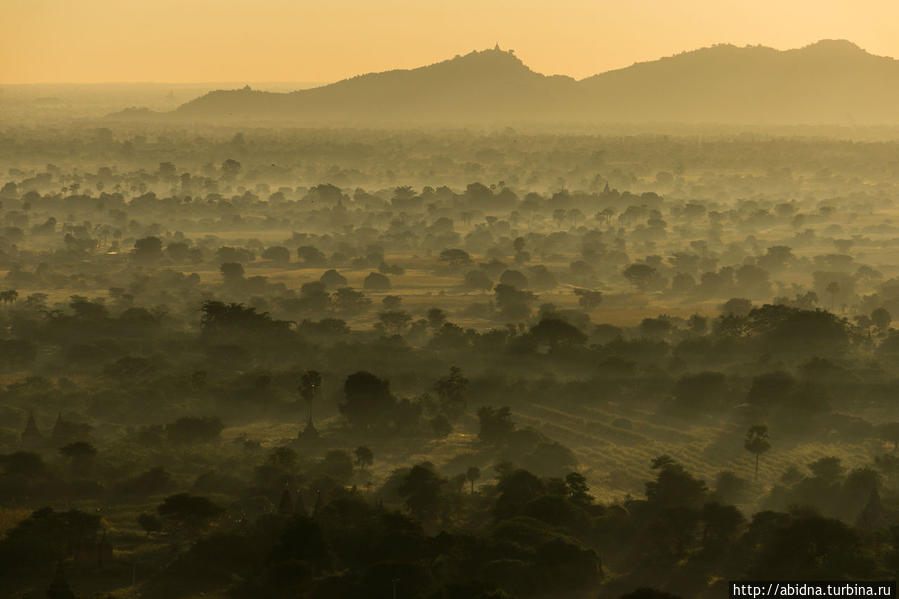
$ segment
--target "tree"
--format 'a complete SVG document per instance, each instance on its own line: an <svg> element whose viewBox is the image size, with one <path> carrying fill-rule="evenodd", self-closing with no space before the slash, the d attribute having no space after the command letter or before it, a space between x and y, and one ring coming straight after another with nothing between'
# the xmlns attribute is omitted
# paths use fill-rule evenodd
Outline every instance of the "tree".
<svg viewBox="0 0 899 599"><path fill-rule="evenodd" d="M161 177L159 178L167 179L171 179L175 177L176 173L176 169L175 165L171 162L166 161L159 163L157 174Z"/></svg>
<svg viewBox="0 0 899 599"><path fill-rule="evenodd" d="M454 269L469 265L473 262L469 254L465 250L452 248L453 249L444 249L440 254L438 260L447 264L449 267Z"/></svg>
<svg viewBox="0 0 899 599"><path fill-rule="evenodd" d="M349 315L353 315L363 311L371 304L371 300L362 293L351 288L345 287L337 290L332 296L334 308L339 312Z"/></svg>
<svg viewBox="0 0 899 599"><path fill-rule="evenodd" d="M179 493L165 498L162 504L157 507L157 512L164 520L168 521L178 528L194 533L202 531L216 518L225 511L206 497L191 495L187 493Z"/></svg>
<svg viewBox="0 0 899 599"><path fill-rule="evenodd" d="M548 346L554 350L564 346L575 346L582 345L587 341L587 336L576 327L561 319L557 318L545 318L536 325L530 329L530 334L538 344Z"/></svg>
<svg viewBox="0 0 899 599"><path fill-rule="evenodd" d="M524 506L546 493L546 486L542 480L527 470L521 469L515 469L512 465L502 464L497 466L500 475L496 488L499 494L494 506L494 513L499 518L507 518L517 515Z"/></svg>
<svg viewBox="0 0 899 599"><path fill-rule="evenodd" d="M477 466L472 466L467 469L465 474L466 480L470 483L471 493L473 496L474 492L474 485L476 481L480 478L480 470Z"/></svg>
<svg viewBox="0 0 899 599"><path fill-rule="evenodd" d="M319 280L329 289L335 289L345 287L347 286L347 279L334 269L329 269L323 273Z"/></svg>
<svg viewBox="0 0 899 599"><path fill-rule="evenodd" d="M825 291L831 295L831 311L834 311L835 301L836 295L841 292L841 287L838 281L832 281L826 285Z"/></svg>
<svg viewBox="0 0 899 599"><path fill-rule="evenodd" d="M90 443L83 441L77 441L64 446L59 450L60 454L71 459L73 469L82 472L86 471L97 454L97 449Z"/></svg>
<svg viewBox="0 0 899 599"><path fill-rule="evenodd" d="M463 282L463 286L466 290L479 291L483 291L490 290L493 286L493 282L487 274L481 270L473 270L466 273Z"/></svg>
<svg viewBox="0 0 899 599"><path fill-rule="evenodd" d="M641 291L646 291L650 286L653 280L659 276L656 269L646 264L636 263L627 267L623 272L624 277Z"/></svg>
<svg viewBox="0 0 899 599"><path fill-rule="evenodd" d="M313 246L302 246L297 249L297 257L305 266L312 267L324 266L326 262L326 257L320 250Z"/></svg>
<svg viewBox="0 0 899 599"><path fill-rule="evenodd" d="M243 267L240 263L234 262L228 262L221 264L220 271L223 277L223 282L227 285L233 284L243 280L245 272Z"/></svg>
<svg viewBox="0 0 899 599"><path fill-rule="evenodd" d="M496 304L500 312L500 316L505 319L512 321L520 321L529 317L531 313L531 307L533 303L537 298L534 294L528 291L522 290L510 285L500 284L494 288L494 295Z"/></svg>
<svg viewBox="0 0 899 599"><path fill-rule="evenodd" d="M588 310L594 310L601 304L603 295L601 291L590 290L586 289L576 288L573 293L578 297L578 302L581 308Z"/></svg>
<svg viewBox="0 0 899 599"><path fill-rule="evenodd" d="M267 334L269 343L272 339L271 335L289 331L289 323L285 321L275 320L267 313L257 313L255 308L236 303L227 303L211 300L203 301L201 324L204 335L226 335L238 337L245 342L247 337L262 334Z"/></svg>
<svg viewBox="0 0 899 599"><path fill-rule="evenodd" d="M880 331L886 331L892 320L891 314L884 308L880 307L872 311L870 318L875 327Z"/></svg>
<svg viewBox="0 0 899 599"><path fill-rule="evenodd" d="M0 300L5 304L13 303L17 300L19 293L15 290L11 289L0 292Z"/></svg>
<svg viewBox="0 0 899 599"><path fill-rule="evenodd" d="M756 576L770 579L843 580L863 577L873 570L873 564L867 565L857 532L838 520L800 513L782 518L775 522L770 533L762 536L746 576ZM766 517L770 519L770 512L759 512L755 516L749 530L756 526L756 521Z"/></svg>
<svg viewBox="0 0 899 599"><path fill-rule="evenodd" d="M705 335L708 328L708 319L705 317L698 314L692 314L688 320L687 324L690 331L697 335Z"/></svg>
<svg viewBox="0 0 899 599"><path fill-rule="evenodd" d="M843 476L845 469L841 463L841 459L835 456L825 456L809 464L808 467L814 476L830 484L837 482Z"/></svg>
<svg viewBox="0 0 899 599"><path fill-rule="evenodd" d="M434 331L438 330L446 323L447 315L444 310L435 307L428 310L427 317L428 326Z"/></svg>
<svg viewBox="0 0 899 599"><path fill-rule="evenodd" d="M255 258L255 253L248 249L240 247L222 246L215 253L216 259L221 262L228 262L247 263L252 262Z"/></svg>
<svg viewBox="0 0 899 599"><path fill-rule="evenodd" d="M524 262L528 260L526 259L519 260L517 256L522 254L526 245L526 240L522 237L518 237L513 240L513 248L516 254L516 262Z"/></svg>
<svg viewBox="0 0 899 599"><path fill-rule="evenodd" d="M388 277L380 273L374 272L370 272L363 281L363 289L367 290L384 291L391 289L391 284Z"/></svg>
<svg viewBox="0 0 899 599"><path fill-rule="evenodd" d="M43 475L47 469L42 457L38 453L18 451L13 453L5 455L0 455L0 465L5 469L5 474L27 478L37 477Z"/></svg>
<svg viewBox="0 0 899 599"><path fill-rule="evenodd" d="M373 464L374 458L372 450L366 446L358 446L354 452L356 459L356 464L363 470Z"/></svg>
<svg viewBox="0 0 899 599"><path fill-rule="evenodd" d="M28 516L6 531L0 545L0 550L3 554L3 565L4 595L14 596L8 583L16 581L16 576L22 574L24 569L30 569L40 566L42 572L48 563L60 562L70 556L73 548L83 542L89 542L95 539L100 527L100 517L74 509L59 513L48 506L35 510Z"/></svg>
<svg viewBox="0 0 899 599"><path fill-rule="evenodd" d="M305 199L316 201L329 205L334 205L341 201L345 197L339 188L332 184L328 183L322 183L310 188L309 192Z"/></svg>
<svg viewBox="0 0 899 599"><path fill-rule="evenodd" d="M165 252L169 259L174 262L180 264L186 262L192 254L189 244L184 242L172 242L167 244ZM125 293L123 289L121 293Z"/></svg>
<svg viewBox="0 0 899 599"><path fill-rule="evenodd" d="M393 334L400 335L412 319L412 315L405 311L386 311L379 313L378 317L380 322L386 329L393 332Z"/></svg>
<svg viewBox="0 0 899 599"><path fill-rule="evenodd" d="M137 520L139 525L145 532L148 538L153 533L159 532L163 529L163 524L159 517L153 514L141 513Z"/></svg>
<svg viewBox="0 0 899 599"><path fill-rule="evenodd" d="M526 276L518 270L505 270L500 276L500 284L512 287L521 290L525 289L529 287L529 282Z"/></svg>
<svg viewBox="0 0 899 599"><path fill-rule="evenodd" d="M266 259L278 264L288 264L290 261L290 252L286 247L280 246L273 246L266 249L262 252L262 258Z"/></svg>
<svg viewBox="0 0 899 599"><path fill-rule="evenodd" d="M221 167L221 171L224 177L234 179L240 171L242 167L240 163L234 159L228 158L222 163Z"/></svg>
<svg viewBox="0 0 899 599"><path fill-rule="evenodd" d="M160 238L153 236L149 236L136 240L134 245L133 256L135 260L144 263L150 263L155 262L162 258L162 242Z"/></svg>
<svg viewBox="0 0 899 599"><path fill-rule="evenodd" d="M402 304L402 297L394 295L386 295L382 300L382 304L387 311L394 311L398 310Z"/></svg>
<svg viewBox="0 0 899 599"><path fill-rule="evenodd" d="M743 317L747 316L752 309L752 304L751 300L743 298L731 298L721 306L721 313L725 315L732 316Z"/></svg>
<svg viewBox="0 0 899 599"><path fill-rule="evenodd" d="M577 472L572 472L566 475L565 481L571 498L573 502L583 507L592 505L594 501L594 497L589 494L589 486L584 476Z"/></svg>
<svg viewBox="0 0 899 599"><path fill-rule="evenodd" d="M441 490L446 481L440 477L434 472L433 467L430 463L424 463L413 466L398 488L399 495L405 499L406 505L415 517L423 521L430 520L438 514L442 503Z"/></svg>
<svg viewBox="0 0 899 599"><path fill-rule="evenodd" d="M705 481L696 478L687 471L682 464L678 463L670 456L666 454L655 458L652 462L651 467L658 472L656 480L645 483L646 497L650 504L664 509L679 508L698 508L706 501L708 493Z"/></svg>
<svg viewBox="0 0 899 599"><path fill-rule="evenodd" d="M344 385L344 402L338 406L340 411L351 425L360 428L376 428L389 422L393 416L392 411L395 404L395 399L390 391L389 382L365 371L360 371L348 376Z"/></svg>
<svg viewBox="0 0 899 599"><path fill-rule="evenodd" d="M479 438L489 443L498 443L502 442L515 430L515 426L511 419L511 409L507 406L496 408L488 406L482 406L477 413L479 420Z"/></svg>
<svg viewBox="0 0 899 599"><path fill-rule="evenodd" d="M744 448L749 452L755 455L755 477L757 480L758 474L759 456L771 449L771 445L769 441L768 428L764 425L753 425L748 429L744 443Z"/></svg>
<svg viewBox="0 0 899 599"><path fill-rule="evenodd" d="M462 374L462 370L456 366L452 366L448 375L437 380L434 384L434 390L438 396L440 412L446 416L450 421L456 421L465 411L467 404L465 396L468 388L469 382Z"/></svg>
<svg viewBox="0 0 899 599"><path fill-rule="evenodd" d="M430 421L430 425L431 429L438 438L445 438L453 432L453 427L451 421L442 413L433 417Z"/></svg>
<svg viewBox="0 0 899 599"><path fill-rule="evenodd" d="M310 370L303 373L300 380L300 384L298 389L301 397L307 404L307 419L310 424L312 421L312 404L318 394L322 384L322 378L320 373L314 370Z"/></svg>
<svg viewBox="0 0 899 599"><path fill-rule="evenodd" d="M313 312L324 312L328 308L330 301L330 297L327 291L326 285L320 281L313 281L301 284L300 295L300 301L303 308Z"/></svg>

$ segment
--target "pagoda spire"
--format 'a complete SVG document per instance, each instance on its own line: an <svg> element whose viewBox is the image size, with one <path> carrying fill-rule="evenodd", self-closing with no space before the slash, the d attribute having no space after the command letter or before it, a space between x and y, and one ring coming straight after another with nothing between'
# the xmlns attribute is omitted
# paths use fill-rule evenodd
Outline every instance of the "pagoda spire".
<svg viewBox="0 0 899 599"><path fill-rule="evenodd" d="M33 446L38 445L43 439L43 438L36 424L33 410L29 410L29 413L25 428L21 435L21 440L24 445Z"/></svg>

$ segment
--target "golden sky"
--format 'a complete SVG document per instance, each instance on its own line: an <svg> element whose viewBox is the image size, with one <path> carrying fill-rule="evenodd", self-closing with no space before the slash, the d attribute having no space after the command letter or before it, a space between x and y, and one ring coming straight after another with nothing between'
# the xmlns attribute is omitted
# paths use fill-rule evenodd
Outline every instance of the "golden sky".
<svg viewBox="0 0 899 599"><path fill-rule="evenodd" d="M423 65L495 45L511 49L537 72L585 77L596 73L716 43L761 44L783 49L802 46L823 38L848 38L874 54L899 56L899 0L453 0L323 0L315 3L304 0L0 0L0 83L157 81L186 82L332 81L360 73Z"/></svg>

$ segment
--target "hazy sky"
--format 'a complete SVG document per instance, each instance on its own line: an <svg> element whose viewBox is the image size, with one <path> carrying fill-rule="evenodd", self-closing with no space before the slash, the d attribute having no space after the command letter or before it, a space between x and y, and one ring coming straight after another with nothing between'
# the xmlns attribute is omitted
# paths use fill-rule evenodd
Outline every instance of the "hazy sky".
<svg viewBox="0 0 899 599"><path fill-rule="evenodd" d="M179 82L228 81L331 81L361 73L426 64L496 44L511 49L537 72L567 74L577 78L719 42L767 45L782 49L802 46L822 38L848 38L873 53L899 57L899 0L322 0L314 3L303 0L0 0L0 83L150 81Z"/></svg>

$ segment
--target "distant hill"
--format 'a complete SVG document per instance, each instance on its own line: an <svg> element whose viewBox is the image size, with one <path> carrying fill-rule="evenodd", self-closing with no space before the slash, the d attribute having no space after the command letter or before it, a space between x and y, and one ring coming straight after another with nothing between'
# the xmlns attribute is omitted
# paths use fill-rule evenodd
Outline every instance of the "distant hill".
<svg viewBox="0 0 899 599"><path fill-rule="evenodd" d="M824 40L803 48L783 51L761 46L743 47L718 45L594 76L579 82L598 111L611 115L618 120L648 120L689 122L845 124L899 123L899 62L893 58L874 56L846 40Z"/></svg>
<svg viewBox="0 0 899 599"><path fill-rule="evenodd" d="M574 79L560 76L549 77L533 72L511 53L497 50L485 50L420 68L362 75L321 87L285 94L261 92L248 89L212 92L178 108L178 115L196 117L243 116L362 121L370 120L395 121L466 121L531 119L545 111L563 116L562 110L579 91Z"/></svg>
<svg viewBox="0 0 899 599"><path fill-rule="evenodd" d="M190 119L288 119L310 123L432 122L452 124L492 122L649 122L795 124L899 124L899 60L872 55L848 41L825 40L800 49L781 51L761 46L749 47L719 45L611 71L578 81L564 76L547 76L534 72L511 53L499 49L479 51L420 68L362 75L320 87L288 93L261 92L250 89L211 92L179 107L170 117Z"/></svg>

